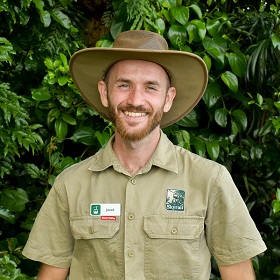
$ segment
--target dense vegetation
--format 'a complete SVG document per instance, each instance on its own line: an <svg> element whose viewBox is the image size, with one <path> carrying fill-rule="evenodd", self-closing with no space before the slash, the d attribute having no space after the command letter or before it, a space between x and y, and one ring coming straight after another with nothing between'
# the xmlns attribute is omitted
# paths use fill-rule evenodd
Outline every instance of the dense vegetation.
<svg viewBox="0 0 280 280"><path fill-rule="evenodd" d="M194 52L203 58L209 68L209 85L203 98L193 112L177 123L164 130L172 141L204 157L210 158L226 166L230 171L269 249L264 254L254 259L254 266L258 279L280 279L280 243L279 239L280 213L280 91L280 31L279 27L280 13L280 0L268 4L264 1L218 0L197 1L173 0L128 0L94 1L89 5L87 1L61 0L0 0L0 198L0 279L34 279L38 264L24 258L21 253L35 218L56 176L65 168L89 156L105 145L114 130L112 124L104 120L82 100L69 75L68 61L71 55L77 50L93 44L97 46L110 46L119 32L131 29L146 29L160 33L167 39L171 49ZM218 269L213 261L213 274L211 279L219 279Z"/></svg>

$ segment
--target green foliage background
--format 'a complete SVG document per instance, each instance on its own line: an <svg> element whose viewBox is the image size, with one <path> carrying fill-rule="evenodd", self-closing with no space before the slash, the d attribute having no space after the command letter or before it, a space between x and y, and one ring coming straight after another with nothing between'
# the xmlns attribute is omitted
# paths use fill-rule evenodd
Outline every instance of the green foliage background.
<svg viewBox="0 0 280 280"><path fill-rule="evenodd" d="M280 243L279 239L280 211L280 147L279 143L280 127L280 59L279 0L268 3L264 1L216 0L201 1L167 0L140 1L124 0L105 1L102 22L108 30L108 34L100 38L96 45L110 47L119 32L131 29L145 29L161 33L167 40L171 49L193 52L204 58L209 71L209 83L205 95L193 112L164 131L173 142L200 155L221 163L229 169L268 247L265 253L253 259L257 279L280 279ZM0 0L0 202L0 279L33 279L37 272L38 264L24 258L21 253L35 218L55 178L62 170L94 153L104 146L114 131L112 124L104 120L82 100L69 75L68 60L76 50L86 47L86 27L89 17L74 0ZM214 261L211 279L219 279L219 273Z"/></svg>

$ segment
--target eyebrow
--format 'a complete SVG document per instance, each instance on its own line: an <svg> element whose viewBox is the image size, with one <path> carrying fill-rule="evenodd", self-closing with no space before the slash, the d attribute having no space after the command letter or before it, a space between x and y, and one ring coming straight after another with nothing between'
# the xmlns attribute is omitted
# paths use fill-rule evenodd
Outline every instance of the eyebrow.
<svg viewBox="0 0 280 280"><path fill-rule="evenodd" d="M144 84L151 85L156 85L160 86L160 83L158 81L154 80L146 80L148 81L144 82ZM122 78L120 78L116 80L115 83L122 82L128 83L132 83L132 81L128 79Z"/></svg>

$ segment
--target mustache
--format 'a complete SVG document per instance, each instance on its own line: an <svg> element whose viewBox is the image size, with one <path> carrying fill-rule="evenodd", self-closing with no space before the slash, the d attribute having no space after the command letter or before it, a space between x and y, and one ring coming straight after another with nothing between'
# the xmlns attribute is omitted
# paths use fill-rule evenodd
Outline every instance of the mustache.
<svg viewBox="0 0 280 280"><path fill-rule="evenodd" d="M151 113L154 111L150 110L152 109L146 108L143 106L138 106L128 105L124 106L120 105L118 106L118 110L125 111L129 111L143 113Z"/></svg>

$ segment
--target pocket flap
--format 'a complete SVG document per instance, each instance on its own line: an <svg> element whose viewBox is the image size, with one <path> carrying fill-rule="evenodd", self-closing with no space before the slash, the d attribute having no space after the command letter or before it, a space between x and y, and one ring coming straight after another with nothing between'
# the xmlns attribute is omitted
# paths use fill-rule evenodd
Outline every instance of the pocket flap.
<svg viewBox="0 0 280 280"><path fill-rule="evenodd" d="M72 232L73 235L75 239L84 239L105 238L111 238L119 231L120 225L120 220L118 216L116 220L101 220L100 217L84 216L80 216L82 217L76 217L70 218L70 224Z"/></svg>
<svg viewBox="0 0 280 280"><path fill-rule="evenodd" d="M150 238L155 238L178 239L198 239L204 227L204 217L182 216L175 217L173 216L167 216L151 215L144 217L144 230Z"/></svg>

